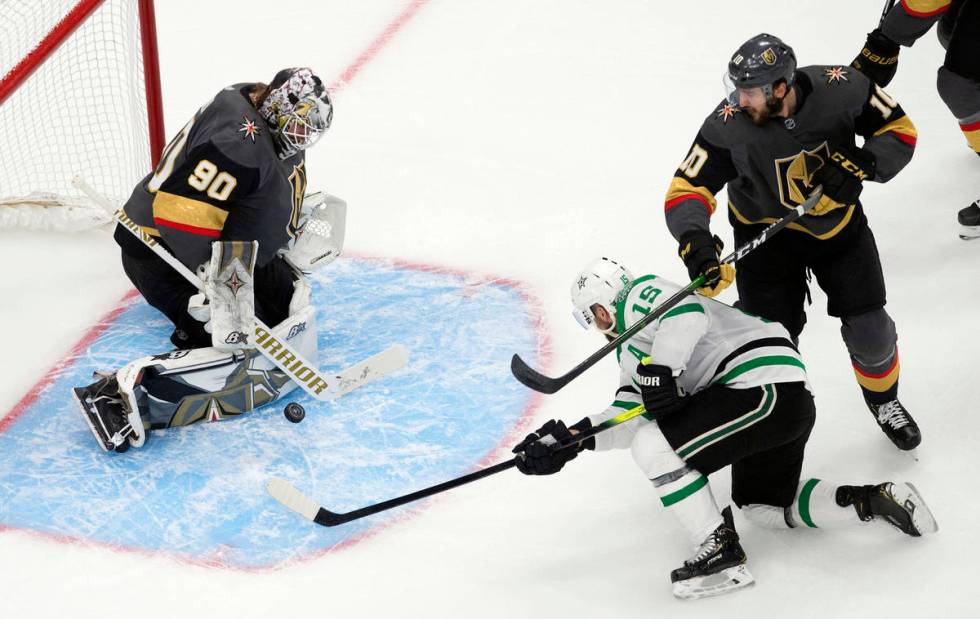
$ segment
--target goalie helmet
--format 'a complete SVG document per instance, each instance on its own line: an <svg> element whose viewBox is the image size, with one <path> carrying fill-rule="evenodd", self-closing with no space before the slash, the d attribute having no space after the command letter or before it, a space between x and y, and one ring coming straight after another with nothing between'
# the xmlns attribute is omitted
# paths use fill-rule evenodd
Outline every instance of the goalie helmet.
<svg viewBox="0 0 980 619"><path fill-rule="evenodd" d="M603 257L592 262L578 274L570 289L571 297L574 308L573 315L582 326L587 329L594 325L598 328L595 313L591 307L596 304L601 305L612 318L616 316L616 304L623 300L632 287L634 276L626 267L613 260ZM613 327L602 331L609 333Z"/></svg>
<svg viewBox="0 0 980 619"><path fill-rule="evenodd" d="M320 78L310 68L288 68L278 72L269 86L269 92L259 108L259 113L271 127L273 138L281 159L285 159L313 145L331 125L333 109L328 92Z"/></svg>

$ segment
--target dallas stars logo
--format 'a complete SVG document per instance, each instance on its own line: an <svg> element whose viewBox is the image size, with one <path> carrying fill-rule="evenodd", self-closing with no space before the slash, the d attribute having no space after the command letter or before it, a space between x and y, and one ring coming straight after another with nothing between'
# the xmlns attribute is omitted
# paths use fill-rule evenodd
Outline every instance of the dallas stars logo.
<svg viewBox="0 0 980 619"><path fill-rule="evenodd" d="M261 130L261 127L257 125L255 121L251 120L247 116L243 116L243 121L240 126L238 132L243 133L243 140L249 138L255 143L255 136L259 134Z"/></svg>
<svg viewBox="0 0 980 619"><path fill-rule="evenodd" d="M824 70L824 75L827 79L827 84L835 83L839 83L842 81L848 82L850 80L847 76L848 72L842 67L835 67Z"/></svg>
<svg viewBox="0 0 980 619"><path fill-rule="evenodd" d="M717 116L723 120L723 123L727 124L728 120L741 111L737 106L731 104L726 102L722 107L718 109Z"/></svg>
<svg viewBox="0 0 980 619"><path fill-rule="evenodd" d="M584 289L586 285L587 281L585 277L580 277L580 278L577 283L579 289Z"/></svg>

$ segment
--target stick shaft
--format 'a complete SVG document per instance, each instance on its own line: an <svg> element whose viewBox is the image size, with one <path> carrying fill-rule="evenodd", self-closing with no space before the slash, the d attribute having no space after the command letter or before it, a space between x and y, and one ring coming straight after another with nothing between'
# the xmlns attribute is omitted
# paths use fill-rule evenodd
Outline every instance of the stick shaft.
<svg viewBox="0 0 980 619"><path fill-rule="evenodd" d="M532 369L516 354L512 359L512 372L521 383L535 390L545 393L553 393L563 387L591 367L608 354L624 344L644 328L659 318L686 297L705 284L703 275L696 278L683 288L655 308L648 314L562 376L550 378ZM766 228L755 238L734 251L720 261L722 263L734 263L761 245L773 235L801 217L805 213L814 207L822 194L822 190L818 187L806 201Z"/></svg>
<svg viewBox="0 0 980 619"><path fill-rule="evenodd" d="M336 380L331 377L322 375L318 367L308 361L282 338L278 337L273 330L256 317L254 334L256 349L281 370L295 383L307 393L320 401L330 401L336 396L337 390ZM204 284L201 279L137 224L120 208L113 213L113 218L159 257L199 290L204 292ZM108 200L86 184L82 179L76 177L73 182L92 199L112 213L112 207Z"/></svg>

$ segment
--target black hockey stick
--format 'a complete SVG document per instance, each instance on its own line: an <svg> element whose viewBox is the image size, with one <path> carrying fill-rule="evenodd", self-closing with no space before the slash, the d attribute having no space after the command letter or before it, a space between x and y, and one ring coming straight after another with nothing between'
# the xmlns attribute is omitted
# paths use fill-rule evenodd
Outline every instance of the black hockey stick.
<svg viewBox="0 0 980 619"><path fill-rule="evenodd" d="M885 0L884 6L882 12L879 22L878 27L881 28L888 14L891 10L895 4L895 0Z"/></svg>
<svg viewBox="0 0 980 619"><path fill-rule="evenodd" d="M289 483L276 477L269 481L266 487L268 493L279 502L308 519L320 525L331 527L339 525L413 502L509 469L514 467L523 454L519 454L510 459L439 484L405 495L348 512L340 513L330 511L310 499ZM592 436L644 414L646 410L643 405L639 405L574 436L572 439L558 443L556 450L572 448Z"/></svg>
<svg viewBox="0 0 980 619"><path fill-rule="evenodd" d="M686 286L663 302L652 311L565 374L555 378L549 377L532 368L516 354L512 357L511 366L512 372L519 382L536 391L547 394L553 394L583 373L608 354L622 345L648 325L660 317L697 289L705 285L705 279L703 275L692 281ZM822 194L822 188L818 187L804 203L796 207L780 219L769 226L756 237L721 260L721 263L732 263L739 260L769 239L774 234L799 218L814 207Z"/></svg>

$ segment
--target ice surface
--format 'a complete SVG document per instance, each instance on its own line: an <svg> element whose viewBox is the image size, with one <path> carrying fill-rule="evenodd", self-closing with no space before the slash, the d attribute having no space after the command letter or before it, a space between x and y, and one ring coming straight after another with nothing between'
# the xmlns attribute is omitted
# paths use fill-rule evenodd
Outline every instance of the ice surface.
<svg viewBox="0 0 980 619"><path fill-rule="evenodd" d="M956 238L955 211L978 197L977 162L935 90L935 72L944 54L931 33L902 54L898 76L888 89L916 122L920 136L916 158L894 181L865 190L864 202L881 251L889 292L889 310L899 326L903 400L923 428L918 464L894 450L865 411L835 321L824 315L825 297L816 289L801 347L817 396L818 417L804 469L808 475L851 483L909 479L923 492L940 524L938 535L913 541L882 525L847 531L765 532L736 517L757 583L748 591L687 604L672 599L667 574L689 551L679 527L669 519L627 453L586 454L553 478L532 479L505 473L442 495L417 515L353 546L273 572L243 573L10 532L0 535L0 616L70 617L257 617L311 614L335 617L628 617L673 616L954 617L975 615L975 514L980 504L971 481L978 462L974 364L980 287L975 271L980 245ZM793 45L802 63L848 63L877 19L881 4L838 0L787 2L518 1L434 0L423 5L336 95L335 126L310 155L310 184L349 201L348 247L358 253L489 273L524 281L542 301L554 372L564 371L600 345L570 319L566 288L577 269L599 254L616 256L634 269L681 279L685 273L663 223L662 195L702 120L722 97L721 75L732 49L761 30L777 33ZM170 1L157 3L167 125L172 134L220 85L269 77L282 65L309 64L327 76L340 76L407 5L390 0L283 4ZM110 240L95 232L76 237L4 232L0 240L0 315L6 328L0 410L12 408L46 370L129 289ZM537 418L578 419L607 403L616 378L611 359L541 403ZM728 480L717 474L712 484L721 500L728 495ZM721 212L712 225L728 241L732 236Z"/></svg>

